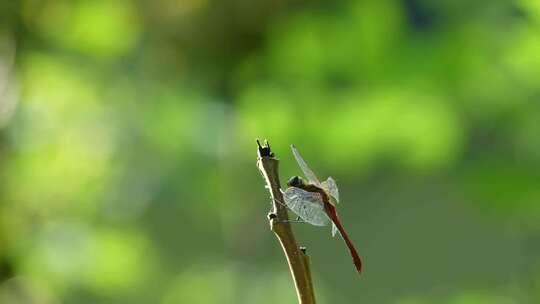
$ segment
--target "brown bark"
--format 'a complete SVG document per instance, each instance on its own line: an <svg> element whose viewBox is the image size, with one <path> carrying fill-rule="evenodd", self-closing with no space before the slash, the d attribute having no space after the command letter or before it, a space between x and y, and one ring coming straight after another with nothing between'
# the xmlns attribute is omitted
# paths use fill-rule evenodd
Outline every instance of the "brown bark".
<svg viewBox="0 0 540 304"><path fill-rule="evenodd" d="M305 252L305 248L300 248L296 241L290 224L288 220L287 208L283 204L283 199L280 184L278 170L279 161L271 150L267 141L263 147L257 139L258 149L258 156L257 165L264 178L266 183L266 187L270 192L272 199L272 209L268 216L270 227L278 239L281 245L287 260L296 290L298 298L299 304L315 304L315 299L310 270L309 259Z"/></svg>

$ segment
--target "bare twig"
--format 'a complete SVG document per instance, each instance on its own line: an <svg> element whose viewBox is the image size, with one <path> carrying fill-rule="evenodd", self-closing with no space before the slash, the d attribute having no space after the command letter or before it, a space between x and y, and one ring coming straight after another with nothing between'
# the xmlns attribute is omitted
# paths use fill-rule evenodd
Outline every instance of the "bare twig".
<svg viewBox="0 0 540 304"><path fill-rule="evenodd" d="M257 165L265 180L266 186L269 190L272 198L272 209L268 215L269 223L272 230L280 242L287 259L290 270L295 286L298 298L300 304L311 304L315 303L315 299L310 270L309 266L309 258L305 253L305 247L300 248L297 244L288 219L287 208L280 202L283 202L278 172L278 166L279 162L274 156L267 141L263 147L257 139L258 149L258 158Z"/></svg>

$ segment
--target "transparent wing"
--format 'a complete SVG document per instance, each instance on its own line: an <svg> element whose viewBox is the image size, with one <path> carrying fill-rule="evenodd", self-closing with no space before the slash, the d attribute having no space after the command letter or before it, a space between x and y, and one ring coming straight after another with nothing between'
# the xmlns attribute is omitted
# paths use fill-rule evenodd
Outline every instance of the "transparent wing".
<svg viewBox="0 0 540 304"><path fill-rule="evenodd" d="M332 177L328 177L328 179L327 180L322 182L321 185L322 188L333 197L336 201L337 202L339 202L339 193L337 185L335 181Z"/></svg>
<svg viewBox="0 0 540 304"><path fill-rule="evenodd" d="M289 187L283 194L284 201L287 206L301 218L305 221L313 225L320 226L325 226L329 221L329 220L324 210L324 206L320 194L310 192L294 187Z"/></svg>
<svg viewBox="0 0 540 304"><path fill-rule="evenodd" d="M332 225L332 237L336 237L335 236L339 231L337 227L333 222Z"/></svg>
<svg viewBox="0 0 540 304"><path fill-rule="evenodd" d="M308 181L316 185L320 185L320 182L314 173L308 166L301 156L300 155L298 151L294 146L295 145L291 145L291 149L296 160L299 166L303 172Z"/></svg>
<svg viewBox="0 0 540 304"><path fill-rule="evenodd" d="M328 177L328 179L327 180L322 182L321 185L322 188L333 197L336 203L339 202L339 193L337 185L335 181L332 177ZM336 226L336 225L332 223L332 237L336 237L335 236L339 231Z"/></svg>

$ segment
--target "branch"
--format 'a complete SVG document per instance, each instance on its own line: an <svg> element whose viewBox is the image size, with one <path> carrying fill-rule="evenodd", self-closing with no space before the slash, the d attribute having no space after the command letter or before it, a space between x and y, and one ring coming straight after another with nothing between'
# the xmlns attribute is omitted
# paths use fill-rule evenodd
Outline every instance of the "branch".
<svg viewBox="0 0 540 304"><path fill-rule="evenodd" d="M298 247L288 219L287 209L283 204L283 198L281 190L278 172L278 167L279 161L274 156L267 141L263 147L257 139L258 149L258 156L257 165L265 180L267 189L269 189L272 199L272 209L268 215L270 227L278 239L286 256L290 270L295 286L298 298L299 304L315 304L315 299L309 265L309 257L305 252L305 247Z"/></svg>

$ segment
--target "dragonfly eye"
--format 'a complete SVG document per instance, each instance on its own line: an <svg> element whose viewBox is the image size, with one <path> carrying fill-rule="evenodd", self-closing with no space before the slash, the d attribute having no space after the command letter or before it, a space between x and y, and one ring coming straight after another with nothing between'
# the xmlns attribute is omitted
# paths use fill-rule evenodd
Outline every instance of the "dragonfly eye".
<svg viewBox="0 0 540 304"><path fill-rule="evenodd" d="M290 187L300 187L303 183L301 179L297 176L293 176L288 180L287 185Z"/></svg>

